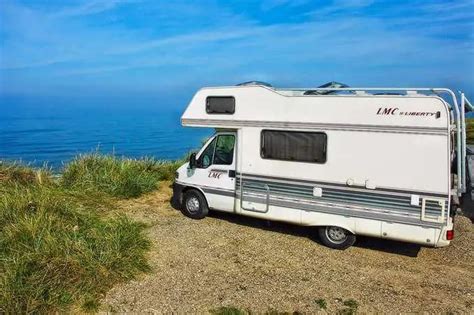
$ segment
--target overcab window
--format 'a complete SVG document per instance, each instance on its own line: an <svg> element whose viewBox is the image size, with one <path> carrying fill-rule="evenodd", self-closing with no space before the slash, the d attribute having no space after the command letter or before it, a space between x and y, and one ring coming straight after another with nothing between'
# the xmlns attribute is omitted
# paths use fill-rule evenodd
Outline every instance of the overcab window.
<svg viewBox="0 0 474 315"><path fill-rule="evenodd" d="M209 114L234 114L235 110L235 98L231 96L210 96L206 98L206 112Z"/></svg>
<svg viewBox="0 0 474 315"><path fill-rule="evenodd" d="M305 162L318 163L326 163L327 134L318 132L276 131L278 130L264 130L261 134L261 156L265 159L270 159Z"/></svg>

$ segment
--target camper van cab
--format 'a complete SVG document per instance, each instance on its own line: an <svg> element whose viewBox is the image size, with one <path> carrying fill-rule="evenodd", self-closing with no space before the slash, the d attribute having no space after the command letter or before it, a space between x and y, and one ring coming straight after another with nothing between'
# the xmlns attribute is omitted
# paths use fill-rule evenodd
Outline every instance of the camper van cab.
<svg viewBox="0 0 474 315"><path fill-rule="evenodd" d="M448 245L453 237L453 222L456 209L462 207L461 197L469 192L466 165L465 123L464 112L472 108L463 94L459 106L454 94L448 89L368 89L333 86L310 89L278 89L257 82L240 86L204 88L197 92L182 116L182 126L215 128L215 134L177 170L173 193L173 201L185 215L195 219L203 219L210 210L221 211L315 227L323 243L331 248L344 249L354 244L357 234L410 242L437 247ZM449 103L442 95L450 97Z"/></svg>

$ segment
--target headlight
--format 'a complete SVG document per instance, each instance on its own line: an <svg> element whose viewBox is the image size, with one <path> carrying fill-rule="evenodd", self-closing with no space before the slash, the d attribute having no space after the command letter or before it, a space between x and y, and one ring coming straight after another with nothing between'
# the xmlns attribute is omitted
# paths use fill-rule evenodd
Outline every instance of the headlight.
<svg viewBox="0 0 474 315"><path fill-rule="evenodd" d="M175 174L175 179L178 179L179 177L179 172L176 171Z"/></svg>

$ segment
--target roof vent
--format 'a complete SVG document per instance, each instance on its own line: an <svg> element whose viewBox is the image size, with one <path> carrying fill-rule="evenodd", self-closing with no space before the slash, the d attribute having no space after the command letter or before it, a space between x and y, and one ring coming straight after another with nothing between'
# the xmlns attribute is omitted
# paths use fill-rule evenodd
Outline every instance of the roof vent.
<svg viewBox="0 0 474 315"><path fill-rule="evenodd" d="M314 89L316 90L308 90L303 93L305 95L322 95L333 94L338 92L337 89L342 88L348 88L349 86L343 83L333 81L322 85L317 88L333 88L336 90L320 90Z"/></svg>
<svg viewBox="0 0 474 315"><path fill-rule="evenodd" d="M237 86L261 86L272 87L272 85L268 83L260 81L247 81L249 82L245 82L237 84Z"/></svg>

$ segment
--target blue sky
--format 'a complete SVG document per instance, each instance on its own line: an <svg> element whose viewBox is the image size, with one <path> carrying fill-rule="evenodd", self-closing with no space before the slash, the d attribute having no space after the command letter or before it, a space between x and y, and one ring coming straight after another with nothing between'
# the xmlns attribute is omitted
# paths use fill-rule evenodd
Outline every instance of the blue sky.
<svg viewBox="0 0 474 315"><path fill-rule="evenodd" d="M334 80L354 86L412 86L447 87L464 90L474 99L474 0L446 1L381 1L359 0L337 1L274 0L254 1L162 1L144 0L38 1L0 0L0 100L24 100L98 103L115 101L121 104L169 104L187 101L199 87L209 85L230 85L249 80L263 80L278 86L315 86Z"/></svg>

